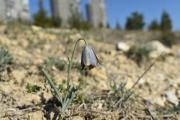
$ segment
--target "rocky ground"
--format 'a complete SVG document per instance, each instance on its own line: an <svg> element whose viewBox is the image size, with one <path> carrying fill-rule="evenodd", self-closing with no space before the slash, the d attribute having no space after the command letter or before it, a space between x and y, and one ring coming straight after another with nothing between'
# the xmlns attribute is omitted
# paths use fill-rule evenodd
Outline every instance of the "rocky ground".
<svg viewBox="0 0 180 120"><path fill-rule="evenodd" d="M126 54L130 47L138 43L129 40L119 46L115 44L120 41L104 42L100 40L99 36L89 35L88 32L80 32L75 30L59 29L44 29L34 26L18 26L14 25L10 26L0 25L0 46L7 49L12 58L11 62L4 65L1 65L0 80L0 119L5 120L14 120L19 119L36 120L47 119L46 114L49 103L52 107L54 105L49 85L45 81L45 79L41 72L41 67L45 65L47 69L57 85L65 85L67 73L67 56L70 56L75 42L79 38L85 38L89 44L93 47L101 63L95 68L89 71L87 75L82 74L79 69L81 51L84 44L80 43L75 54L74 66L73 66L71 78L74 84L77 85L81 83L80 89L71 105L66 112L65 119L82 120L92 120L90 119L100 120L135 119L147 120L162 119L176 120L180 119L180 45L174 45L171 49L167 48L165 51L166 55L161 58L157 59L154 65L133 89L133 93L131 97L124 101L125 96L130 92L129 90L138 78L154 60L157 56L155 50L149 54L148 60L143 61L139 64L134 60L129 58ZM53 113L52 111L51 117L53 117ZM120 47L125 44L125 47Z"/></svg>

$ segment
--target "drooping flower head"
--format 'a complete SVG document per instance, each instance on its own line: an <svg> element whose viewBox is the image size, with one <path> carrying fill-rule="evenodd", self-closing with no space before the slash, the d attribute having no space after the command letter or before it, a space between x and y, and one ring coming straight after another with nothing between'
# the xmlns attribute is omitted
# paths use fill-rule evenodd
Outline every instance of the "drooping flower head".
<svg viewBox="0 0 180 120"><path fill-rule="evenodd" d="M95 67L96 67L99 62L99 61L92 47L87 45L83 48L81 56L81 68L84 69L91 69Z"/></svg>

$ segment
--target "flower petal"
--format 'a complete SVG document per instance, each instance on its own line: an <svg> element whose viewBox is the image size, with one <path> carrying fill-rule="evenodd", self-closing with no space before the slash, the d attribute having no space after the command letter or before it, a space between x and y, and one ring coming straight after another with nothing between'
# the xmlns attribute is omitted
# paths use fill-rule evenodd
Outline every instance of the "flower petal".
<svg viewBox="0 0 180 120"><path fill-rule="evenodd" d="M93 48L89 46L85 46L83 49L81 57L81 66L83 70L85 67L92 69L90 68L96 67L97 63L97 59L98 60L96 55L95 54L93 49L91 49Z"/></svg>

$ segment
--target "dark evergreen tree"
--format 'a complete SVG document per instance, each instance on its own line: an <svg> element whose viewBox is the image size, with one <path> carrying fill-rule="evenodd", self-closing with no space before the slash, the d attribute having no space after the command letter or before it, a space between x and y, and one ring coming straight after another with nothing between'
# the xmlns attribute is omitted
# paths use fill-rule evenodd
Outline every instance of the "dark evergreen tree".
<svg viewBox="0 0 180 120"><path fill-rule="evenodd" d="M43 0L39 0L38 6L39 4L39 10L38 11L34 16L34 23L35 25L44 27L48 25L44 23L47 23L48 19L47 18L47 14L43 6Z"/></svg>
<svg viewBox="0 0 180 120"><path fill-rule="evenodd" d="M162 14L161 21L161 22L160 26L162 31L171 31L172 29L172 22L168 13L164 11Z"/></svg>
<svg viewBox="0 0 180 120"><path fill-rule="evenodd" d="M160 42L161 42L165 45L169 47L173 47L171 46L176 43L175 40L176 42L176 37L174 33L169 31L163 31L161 37L160 38Z"/></svg>
<svg viewBox="0 0 180 120"><path fill-rule="evenodd" d="M142 30L145 24L144 21L143 15L137 12L133 12L131 16L127 18L126 25L125 26L126 30Z"/></svg>
<svg viewBox="0 0 180 120"><path fill-rule="evenodd" d="M74 28L80 30L80 29L85 30L89 30L91 28L89 23L86 21L82 19L81 18L81 14L78 12L76 11L72 11L71 9L71 16L68 20L68 21L70 28Z"/></svg>
<svg viewBox="0 0 180 120"><path fill-rule="evenodd" d="M71 10L71 15L69 19L68 20L69 25L71 28L75 28L79 29L79 27L81 19L80 17L81 17L79 13L75 11Z"/></svg>
<svg viewBox="0 0 180 120"><path fill-rule="evenodd" d="M61 25L61 19L57 17L49 17L48 18L47 13L43 6L43 0L39 0L38 6L39 4L39 9L37 13L35 14L34 15L34 24L38 26L45 27L60 27Z"/></svg>
<svg viewBox="0 0 180 120"><path fill-rule="evenodd" d="M149 26L149 30L160 30L160 26L157 20L153 20L150 24Z"/></svg>
<svg viewBox="0 0 180 120"><path fill-rule="evenodd" d="M62 20L60 19L62 18L56 17L51 17L50 19L50 23L51 23L53 27L61 27Z"/></svg>

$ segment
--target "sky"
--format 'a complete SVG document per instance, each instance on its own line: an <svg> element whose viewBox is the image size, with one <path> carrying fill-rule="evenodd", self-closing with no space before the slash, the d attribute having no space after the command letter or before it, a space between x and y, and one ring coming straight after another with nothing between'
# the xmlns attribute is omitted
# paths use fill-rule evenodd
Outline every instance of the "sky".
<svg viewBox="0 0 180 120"><path fill-rule="evenodd" d="M154 19L160 21L161 15L163 11L164 11L168 12L170 16L173 23L173 30L178 31L180 31L180 0L105 0L106 4L106 10L107 14L108 22L113 28L115 26L117 22L123 27L124 27L126 20L127 17L131 15L132 12L137 11L142 14L144 15L144 20L146 24L146 28L150 22ZM30 7L31 15L32 15L37 12L38 8L38 0L30 0ZM88 2L88 0L81 0L80 5L81 12L85 15L85 6ZM50 0L44 0L44 6L48 13L48 15L51 15L51 11L49 3Z"/></svg>

